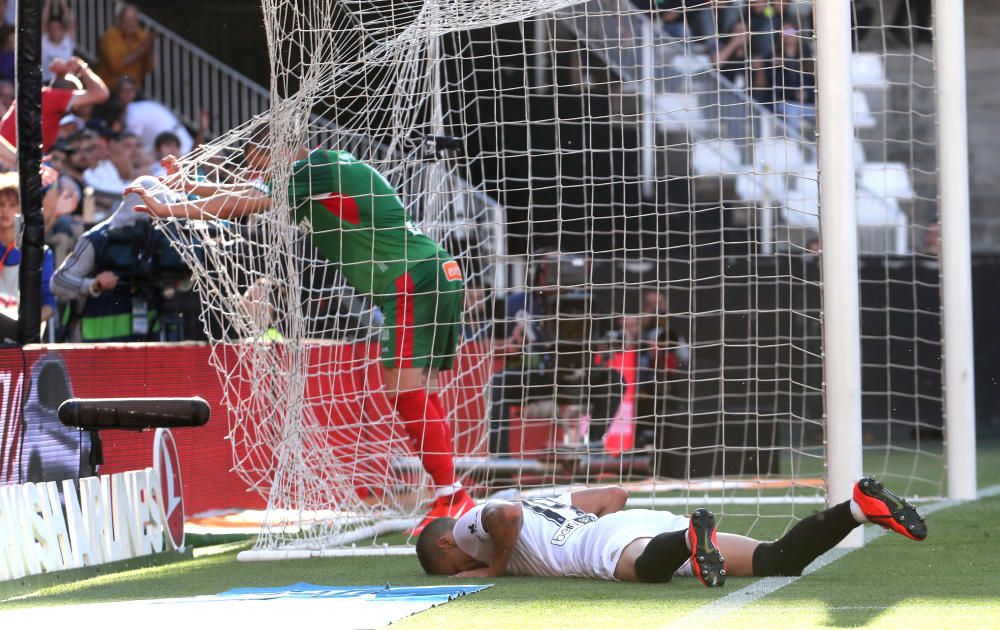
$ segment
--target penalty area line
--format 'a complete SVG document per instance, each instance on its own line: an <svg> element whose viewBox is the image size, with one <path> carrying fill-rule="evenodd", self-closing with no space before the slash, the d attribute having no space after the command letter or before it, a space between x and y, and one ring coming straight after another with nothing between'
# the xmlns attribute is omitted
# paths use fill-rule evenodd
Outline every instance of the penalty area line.
<svg viewBox="0 0 1000 630"><path fill-rule="evenodd" d="M827 566L856 550L855 548L834 548L818 558L804 570L802 576L761 578L754 583L718 599L702 605L670 624L667 628L689 628L696 624L701 624L708 615L716 623L725 616L735 612L793 583L799 579ZM956 500L944 500L921 507L921 512L925 515L964 503ZM865 545L890 532L879 527L870 527L865 529ZM1000 483L983 489L977 492L977 500L1000 495Z"/></svg>

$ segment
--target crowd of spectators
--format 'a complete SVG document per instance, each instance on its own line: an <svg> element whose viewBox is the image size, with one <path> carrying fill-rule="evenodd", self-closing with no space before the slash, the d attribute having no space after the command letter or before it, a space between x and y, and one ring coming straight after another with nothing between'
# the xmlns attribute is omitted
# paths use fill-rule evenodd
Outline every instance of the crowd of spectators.
<svg viewBox="0 0 1000 630"><path fill-rule="evenodd" d="M165 106L142 95L143 81L156 70L155 54L156 33L144 28L137 7L125 3L119 10L115 22L100 36L96 59L85 60L76 49L76 17L66 0L45 0L42 9L43 34L41 51L43 62L42 129L44 203L47 251L44 278L45 318L49 323L47 340L79 340L86 326L89 341L102 341L99 327L87 326L88 303L109 302L105 292L121 304L109 310L131 316L137 287L110 281L110 266L127 266L127 261L111 260L102 247L89 247L89 277L73 276L82 269L77 251L79 243L109 242L95 237L113 230L131 229L135 221L116 211L123 206L122 193L129 184L144 176L164 176L159 160L167 155L183 156L203 140L209 117L203 112L194 134ZM16 278L19 254L6 218L17 195L16 159L15 30L7 17L12 11L13 0L0 0L0 221L0 277L0 338L13 337L10 319L16 316L18 300L17 283L5 283L5 278ZM128 324L130 335L118 330L106 340L153 340L160 327L150 322ZM68 277L59 267L75 258L75 264ZM52 277L62 279L53 295L49 285ZM155 308L147 307L155 317Z"/></svg>
<svg viewBox="0 0 1000 630"><path fill-rule="evenodd" d="M706 56L725 80L736 89L743 90L757 102L770 109L790 126L799 131L815 121L815 91L813 55L808 45L811 38L812 22L811 9L802 9L802 3L786 0L652 0L651 10L667 36L684 39L688 44L686 50Z"/></svg>
<svg viewBox="0 0 1000 630"><path fill-rule="evenodd" d="M523 290L510 292L496 306L492 315L487 308L479 315L490 322L480 330L466 329L465 339L481 339L487 330L493 338L493 348L497 363L490 389L488 449L491 454L503 455L520 450L520 445L511 442L512 421L532 417L585 418L586 429L576 436L595 452L604 449L607 433L623 402L628 400L638 421L638 432L652 434L656 419L664 416L676 375L688 359L685 340L672 325L665 289L642 289L637 312L619 317L602 316L600 300L590 293L586 264L580 266L581 282L574 282L565 270L566 256L551 252L536 253ZM611 323L607 330L601 329L604 322Z"/></svg>
<svg viewBox="0 0 1000 630"><path fill-rule="evenodd" d="M722 76L738 89L745 90L754 100L770 109L790 127L800 132L815 123L815 76L814 52L811 48L813 29L812 3L799 0L634 0L640 8L651 10L667 37L682 39L689 43L688 50L705 55ZM851 3L857 38L862 40L869 32L882 32L888 40L879 45L917 44L930 43L930 0L907 0L891 4L878 0L856 0ZM886 29L871 28L880 20L885 20Z"/></svg>

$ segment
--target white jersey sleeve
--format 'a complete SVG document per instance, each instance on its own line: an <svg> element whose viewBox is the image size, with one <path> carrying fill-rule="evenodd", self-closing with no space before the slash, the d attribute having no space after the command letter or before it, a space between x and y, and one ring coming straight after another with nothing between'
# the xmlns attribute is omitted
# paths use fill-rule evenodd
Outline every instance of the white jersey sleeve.
<svg viewBox="0 0 1000 630"><path fill-rule="evenodd" d="M464 552L476 559L487 563L492 559L493 545L489 535L482 523L482 517L483 511L487 504L477 506L460 517L456 522L453 528L453 535L459 548Z"/></svg>

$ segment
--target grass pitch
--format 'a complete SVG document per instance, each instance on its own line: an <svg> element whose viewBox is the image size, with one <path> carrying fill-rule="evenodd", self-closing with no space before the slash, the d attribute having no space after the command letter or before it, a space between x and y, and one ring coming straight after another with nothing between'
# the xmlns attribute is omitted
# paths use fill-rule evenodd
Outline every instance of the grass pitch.
<svg viewBox="0 0 1000 630"><path fill-rule="evenodd" d="M928 517L930 536L924 543L915 543L889 533L847 556L760 599L734 610L723 610L710 604L757 581L749 578L730 578L723 589L705 589L696 579L677 579L666 585L612 583L566 578L493 578L495 587L392 624L401 628L483 627L510 628L554 628L577 627L631 628L667 626L694 611L708 627L903 627L907 628L1000 627L1000 497L993 497L937 511ZM333 585L416 585L448 583L454 580L423 575L412 557L397 557L238 563L232 550L175 564L103 576L43 590L0 604L1 609L214 594L234 587L286 585L301 581ZM980 488L1000 483L1000 442L980 443ZM754 528L754 535L764 538L779 535L789 523L776 519L762 519Z"/></svg>

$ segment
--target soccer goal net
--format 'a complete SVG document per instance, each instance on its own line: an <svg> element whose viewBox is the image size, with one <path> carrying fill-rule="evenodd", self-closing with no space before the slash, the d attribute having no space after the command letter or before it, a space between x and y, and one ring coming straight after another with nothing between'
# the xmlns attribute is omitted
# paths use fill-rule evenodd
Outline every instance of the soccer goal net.
<svg viewBox="0 0 1000 630"><path fill-rule="evenodd" d="M465 279L464 316L456 362L437 379L453 434L453 455L463 484L476 499L554 494L585 484L620 483L631 489L631 504L686 512L703 505L718 511L730 531L752 532L763 520L799 517L827 500L828 421L824 401L824 325L853 314L825 296L823 257L835 244L821 237L821 217L841 211L820 198L823 111L817 111L817 26L812 1L481 0L262 0L271 64L271 110L180 160L180 172L191 182L238 184L270 194L271 208L248 218L159 221L192 267L229 408L235 471L268 499L267 517L255 550L281 553L402 540L388 535L418 523L432 496L426 475L384 392L379 357L381 310L313 245L315 220L298 220L288 201L294 163L312 148L348 151L386 178L420 230L454 255ZM928 3L911 0L858 0L852 4L853 48L840 62L851 66L854 84L844 91L854 121L836 132L853 141L861 352L863 466L909 496L943 494L942 399L934 57ZM262 136L271 151L270 167L260 172L246 159L247 140Z"/></svg>

